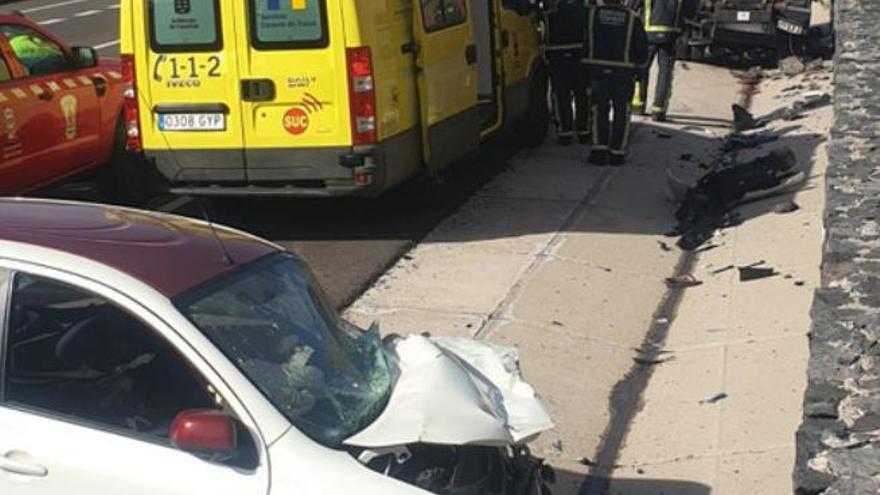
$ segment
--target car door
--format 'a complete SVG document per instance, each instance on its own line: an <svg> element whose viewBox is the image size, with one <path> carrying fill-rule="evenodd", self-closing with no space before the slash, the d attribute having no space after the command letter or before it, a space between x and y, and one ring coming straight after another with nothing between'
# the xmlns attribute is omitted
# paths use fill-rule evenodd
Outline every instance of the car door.
<svg viewBox="0 0 880 495"><path fill-rule="evenodd" d="M16 99L29 107L30 116L20 129L25 149L24 162L33 187L43 185L94 164L99 154L101 119L98 91L92 71L73 69L68 49L57 40L29 25L7 22L0 25L0 30L22 72L12 90Z"/></svg>
<svg viewBox="0 0 880 495"><path fill-rule="evenodd" d="M480 133L480 124L477 106L477 49L473 41L473 27L466 0L418 0L414 10L413 28L415 43L417 79L420 100L424 153L425 162L433 169L441 167L476 150L479 145Z"/></svg>
<svg viewBox="0 0 880 495"><path fill-rule="evenodd" d="M25 147L20 127L31 118L31 107L25 104L11 92L15 85L13 68L8 61L9 52L4 50L5 45L0 41L0 195L11 195L19 193L25 190L32 180L22 166L25 158Z"/></svg>
<svg viewBox="0 0 880 495"><path fill-rule="evenodd" d="M124 307L95 292L56 279L19 272L11 274L0 269L0 301L9 301L5 312L0 302L0 315L7 315L0 338L4 352L0 353L2 384L0 388L0 493L22 495L124 493L128 495L186 495L203 492L218 495L265 495L268 490L268 469L265 462L265 447L242 421L238 433L238 449L224 457L191 454L175 447L168 437L172 418L183 411L225 408L215 386L204 379L159 330L145 322L143 308ZM6 287L9 297L2 297Z"/></svg>

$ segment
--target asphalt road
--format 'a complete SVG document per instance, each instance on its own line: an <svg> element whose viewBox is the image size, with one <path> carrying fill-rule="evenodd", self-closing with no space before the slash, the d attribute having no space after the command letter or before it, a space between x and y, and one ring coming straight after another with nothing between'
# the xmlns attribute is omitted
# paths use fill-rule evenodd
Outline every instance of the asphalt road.
<svg viewBox="0 0 880 495"><path fill-rule="evenodd" d="M201 218L207 213L214 222L232 225L268 238L298 254L311 265L331 298L337 305L344 306L355 298L415 243L427 234L438 223L467 199L482 184L503 168L513 151L502 142L487 147L479 157L453 167L440 186L417 182L402 187L377 200L256 200L228 201L220 205L190 198L162 197L149 202L152 208ZM104 57L118 57L118 0L26 0L2 3L0 13L19 11L58 35L72 45L95 46ZM97 201L102 200L88 180L78 180L38 194L44 196Z"/></svg>
<svg viewBox="0 0 880 495"><path fill-rule="evenodd" d="M119 24L118 20L119 0L27 0L23 1L6 1L0 7L0 13L10 13L17 11L58 35L72 45L96 47L101 56L112 57L118 56L119 35Z"/></svg>

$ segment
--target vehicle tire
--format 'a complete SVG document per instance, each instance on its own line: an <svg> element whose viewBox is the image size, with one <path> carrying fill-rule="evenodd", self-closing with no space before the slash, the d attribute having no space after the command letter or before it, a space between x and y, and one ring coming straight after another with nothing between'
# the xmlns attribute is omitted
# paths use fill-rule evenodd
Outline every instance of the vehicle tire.
<svg viewBox="0 0 880 495"><path fill-rule="evenodd" d="M126 151L125 132L122 119L119 119L116 128L112 154L109 162L103 166L98 175L97 186L106 201L127 206L143 206L152 196L158 192L161 179L158 174L141 155Z"/></svg>
<svg viewBox="0 0 880 495"><path fill-rule="evenodd" d="M549 89L549 80L545 71L539 69L533 77L530 85L528 110L526 115L518 125L515 135L516 141L530 148L534 148L543 144L549 129L551 113L548 93Z"/></svg>

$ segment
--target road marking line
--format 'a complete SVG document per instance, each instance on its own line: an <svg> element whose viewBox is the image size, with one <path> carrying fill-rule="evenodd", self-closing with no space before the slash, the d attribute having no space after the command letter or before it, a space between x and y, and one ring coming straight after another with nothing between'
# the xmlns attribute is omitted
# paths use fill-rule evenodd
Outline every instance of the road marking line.
<svg viewBox="0 0 880 495"><path fill-rule="evenodd" d="M107 7L107 9L114 9L119 10L120 8L120 4L112 4Z"/></svg>
<svg viewBox="0 0 880 495"><path fill-rule="evenodd" d="M182 207L187 205L194 200L192 197L185 196L181 196L159 207L158 210L163 212L170 213Z"/></svg>
<svg viewBox="0 0 880 495"><path fill-rule="evenodd" d="M102 11L100 10L88 10L86 11L79 12L75 14L74 13L74 17L80 18L81 17L93 16L102 13Z"/></svg>
<svg viewBox="0 0 880 495"><path fill-rule="evenodd" d="M95 50L100 50L114 46L115 46L120 44L120 40L115 40L108 42L99 44L94 46Z"/></svg>
<svg viewBox="0 0 880 495"><path fill-rule="evenodd" d="M44 26L56 24L67 21L69 19L65 18L52 18L47 20L39 21L37 24Z"/></svg>
<svg viewBox="0 0 880 495"><path fill-rule="evenodd" d="M92 0L69 0L55 3L21 10L21 12L26 14L41 11L48 10L69 5L84 3Z"/></svg>

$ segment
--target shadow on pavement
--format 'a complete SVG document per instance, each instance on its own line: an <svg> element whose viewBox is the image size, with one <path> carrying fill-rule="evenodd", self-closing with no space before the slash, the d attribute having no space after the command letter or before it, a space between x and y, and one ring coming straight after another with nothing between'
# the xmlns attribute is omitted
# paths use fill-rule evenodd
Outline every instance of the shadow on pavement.
<svg viewBox="0 0 880 495"><path fill-rule="evenodd" d="M557 471L557 482L553 487L553 495L710 495L711 487L700 483L682 480L657 479L646 476L642 478L614 478L614 480L593 478L588 484L584 484L583 476L565 471Z"/></svg>

